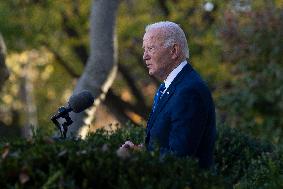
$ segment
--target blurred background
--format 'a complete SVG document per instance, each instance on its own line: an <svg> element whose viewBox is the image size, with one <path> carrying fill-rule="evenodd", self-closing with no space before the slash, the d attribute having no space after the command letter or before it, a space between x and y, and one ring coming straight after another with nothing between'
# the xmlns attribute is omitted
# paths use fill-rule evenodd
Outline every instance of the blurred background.
<svg viewBox="0 0 283 189"><path fill-rule="evenodd" d="M275 144L283 144L283 4L282 0L142 0L119 0L116 17L115 34L117 38L117 61L118 67L117 74L103 102L92 112L94 118L90 126L90 131L111 125L124 125L128 122L145 127L154 94L159 82L149 76L142 60L142 40L144 29L147 24L164 20L168 20L178 23L184 29L189 43L191 63L207 82L213 94L216 107L218 127L224 124L234 128L238 128L249 135L270 141ZM0 42L0 74L1 95L0 106L0 137L12 137L25 136L25 132L31 125L50 134L56 129L50 120L51 115L57 111L58 107L64 105L72 94L79 78L85 70L86 64L90 55L90 20L92 5L102 0L65 0L61 1L49 0L0 0L0 32L2 36ZM92 18L98 19L103 23L103 18Z"/></svg>

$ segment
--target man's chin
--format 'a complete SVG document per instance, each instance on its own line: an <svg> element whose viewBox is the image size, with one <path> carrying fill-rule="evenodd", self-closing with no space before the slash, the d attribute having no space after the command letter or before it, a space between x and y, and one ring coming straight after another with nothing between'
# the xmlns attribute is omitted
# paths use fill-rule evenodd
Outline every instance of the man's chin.
<svg viewBox="0 0 283 189"><path fill-rule="evenodd" d="M160 79L156 73L151 71L149 71L149 75L157 79Z"/></svg>
<svg viewBox="0 0 283 189"><path fill-rule="evenodd" d="M149 75L153 77L156 77L156 74L153 72L149 72Z"/></svg>

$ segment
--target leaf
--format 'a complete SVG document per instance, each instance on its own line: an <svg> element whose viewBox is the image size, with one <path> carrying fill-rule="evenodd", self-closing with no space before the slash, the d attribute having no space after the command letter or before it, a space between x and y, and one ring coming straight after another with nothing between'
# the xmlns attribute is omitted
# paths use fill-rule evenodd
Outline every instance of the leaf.
<svg viewBox="0 0 283 189"><path fill-rule="evenodd" d="M62 170L58 170L58 171L54 173L51 175L50 176L47 181L43 186L42 188L45 189L50 188L52 185L53 184L63 175L63 171Z"/></svg>
<svg viewBox="0 0 283 189"><path fill-rule="evenodd" d="M54 139L53 139L49 137L44 137L44 139L43 139L46 144L51 144L55 143Z"/></svg>
<svg viewBox="0 0 283 189"><path fill-rule="evenodd" d="M100 149L104 152L105 152L109 150L109 148L107 144L103 144L102 148Z"/></svg>
<svg viewBox="0 0 283 189"><path fill-rule="evenodd" d="M126 159L131 156L130 155L130 154L128 149L121 147L116 151L117 156L121 158L122 159Z"/></svg>
<svg viewBox="0 0 283 189"><path fill-rule="evenodd" d="M9 147L10 147L8 143L4 146L2 154L2 159L5 159L8 155L10 150Z"/></svg>
<svg viewBox="0 0 283 189"><path fill-rule="evenodd" d="M80 150L82 151L78 151L77 150L76 155L80 156L81 155L87 154L87 151L85 150Z"/></svg>
<svg viewBox="0 0 283 189"><path fill-rule="evenodd" d="M58 155L58 157L61 157L65 155L65 153L66 155L68 151L66 150L61 151Z"/></svg>
<svg viewBox="0 0 283 189"><path fill-rule="evenodd" d="M24 184L29 181L30 178L26 172L27 171L22 171L19 176L20 183L23 184Z"/></svg>

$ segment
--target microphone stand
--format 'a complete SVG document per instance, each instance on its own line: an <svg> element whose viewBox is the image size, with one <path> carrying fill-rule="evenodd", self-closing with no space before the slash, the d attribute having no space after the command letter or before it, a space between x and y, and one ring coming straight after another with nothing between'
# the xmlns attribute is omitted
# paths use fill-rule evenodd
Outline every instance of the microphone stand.
<svg viewBox="0 0 283 189"><path fill-rule="evenodd" d="M69 111L70 113L72 110L72 108L68 107L66 108L62 106L58 109L58 113L57 113L51 117L52 122L53 122L58 129L59 129L61 136L60 138L62 139L66 139L67 132L68 130L68 126L72 124L73 122L69 115ZM62 125L62 127L58 121L59 118L61 118L65 119L65 121Z"/></svg>

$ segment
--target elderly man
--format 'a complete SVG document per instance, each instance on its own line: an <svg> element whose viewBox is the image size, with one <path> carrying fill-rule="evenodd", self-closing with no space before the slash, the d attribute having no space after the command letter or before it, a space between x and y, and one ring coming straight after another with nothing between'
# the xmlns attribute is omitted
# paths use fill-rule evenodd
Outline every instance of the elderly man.
<svg viewBox="0 0 283 189"><path fill-rule="evenodd" d="M183 30L175 23L166 21L152 24L147 26L143 39L143 47L144 51L143 58L151 76L155 77L163 82L160 86L156 93L151 113L147 124L145 144L148 151L153 150L156 145L160 148L160 152L162 156L168 154L173 154L177 156L190 156L198 159L201 168L208 168L212 166L213 162L213 152L216 135L215 116L215 110L211 94L208 88L197 72L193 69L188 60L189 56L189 51L187 41ZM128 140L122 147L123 148L136 146Z"/></svg>

